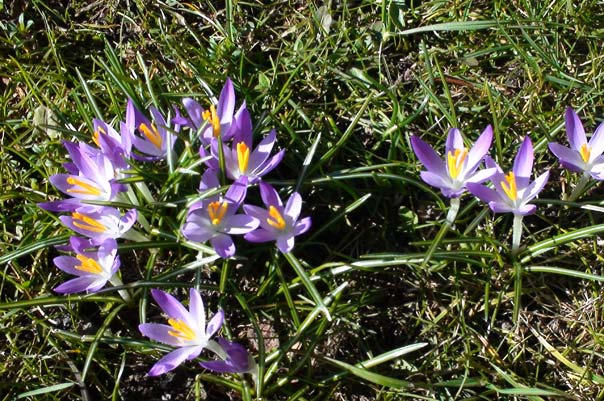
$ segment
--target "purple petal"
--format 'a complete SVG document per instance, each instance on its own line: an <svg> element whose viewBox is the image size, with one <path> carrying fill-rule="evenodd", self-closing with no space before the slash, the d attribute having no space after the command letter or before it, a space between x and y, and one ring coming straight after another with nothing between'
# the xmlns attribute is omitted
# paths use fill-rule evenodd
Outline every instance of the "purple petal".
<svg viewBox="0 0 604 401"><path fill-rule="evenodd" d="M182 101L183 104L192 124L192 126L195 130L199 130L204 123L203 114L203 109L200 104L196 101L190 98L184 98Z"/></svg>
<svg viewBox="0 0 604 401"><path fill-rule="evenodd" d="M217 113L219 116L221 125L226 124L230 124L232 121L234 111L235 101L235 94L232 82L228 77L223 88L221 91L217 108Z"/></svg>
<svg viewBox="0 0 604 401"><path fill-rule="evenodd" d="M502 202L501 196L494 190L485 186L479 184L473 183L468 183L467 188L472 194L480 199L484 202L488 203L493 202Z"/></svg>
<svg viewBox="0 0 604 401"><path fill-rule="evenodd" d="M302 205L302 199L300 193L294 192L288 200L284 210L285 215L289 216L293 222L297 220L300 214Z"/></svg>
<svg viewBox="0 0 604 401"><path fill-rule="evenodd" d="M488 125L476 141L473 147L469 151L467 160L466 165L467 171L473 171L484 158L484 157L488 152L491 145L492 140L493 132L491 125Z"/></svg>
<svg viewBox="0 0 604 401"><path fill-rule="evenodd" d="M571 170L576 172L580 172L585 171L586 166L581 156L578 151L570 149L560 144L556 143L549 143L548 146L550 150L560 161L563 165Z"/></svg>
<svg viewBox="0 0 604 401"><path fill-rule="evenodd" d="M601 155L604 151L604 123L601 123L596 129L592 137L590 138L589 145L591 148L591 162L596 156Z"/></svg>
<svg viewBox="0 0 604 401"><path fill-rule="evenodd" d="M70 294L74 293L87 291L94 292L101 288L106 282L106 280L99 280L97 275L87 275L72 279L54 288L54 291L59 293Z"/></svg>
<svg viewBox="0 0 604 401"><path fill-rule="evenodd" d="M577 114L572 108L568 107L565 113L565 122L567 134L571 148L576 150L580 150L583 144L587 143L585 132L582 124Z"/></svg>
<svg viewBox="0 0 604 401"><path fill-rule="evenodd" d="M171 326L162 324L149 323L139 324L138 328L142 335L146 336L153 340L166 344L173 346L182 346L182 340L168 333L175 331Z"/></svg>
<svg viewBox="0 0 604 401"><path fill-rule="evenodd" d="M68 199L56 201L37 203L38 207L51 212L72 212L83 205L78 198L71 198Z"/></svg>
<svg viewBox="0 0 604 401"><path fill-rule="evenodd" d="M189 292L189 308L190 314L194 320L196 320L198 327L205 327L206 319L205 311L203 301L200 294L198 290L191 288Z"/></svg>
<svg viewBox="0 0 604 401"><path fill-rule="evenodd" d="M238 179L230 186L225 195L225 199L227 199L232 202L235 206L235 210L237 209L244 199L246 195L247 191L248 179L244 176Z"/></svg>
<svg viewBox="0 0 604 401"><path fill-rule="evenodd" d="M244 214L237 214L230 217L227 222L224 223L224 233L232 235L241 235L249 232L255 229L259 226L260 221L254 217Z"/></svg>
<svg viewBox="0 0 604 401"><path fill-rule="evenodd" d="M454 153L456 149L464 149L465 145L459 129L455 128L451 128L449 131L446 142L446 150L445 159L450 152Z"/></svg>
<svg viewBox="0 0 604 401"><path fill-rule="evenodd" d="M520 178L524 178L528 179L531 175L533 163L533 149L532 144L529 137L526 136L516 156L513 167L513 171L516 177L517 181L521 181ZM518 187L525 186L518 182L518 183Z"/></svg>
<svg viewBox="0 0 604 401"><path fill-rule="evenodd" d="M481 183L491 178L497 173L497 169L495 168L486 168L488 169L483 169L478 171L474 174L466 179L466 183Z"/></svg>
<svg viewBox="0 0 604 401"><path fill-rule="evenodd" d="M240 107L235 116L235 122L230 128L236 130L233 138L233 143L237 143L242 142L246 144L249 149L252 149L252 130L253 132L251 116L244 101L241 107Z"/></svg>
<svg viewBox="0 0 604 401"><path fill-rule="evenodd" d="M261 177L267 174L279 165L283 158L285 154L285 148L276 154L263 164L255 169L251 174L253 176L249 183L256 183L259 179Z"/></svg>
<svg viewBox="0 0 604 401"><path fill-rule="evenodd" d="M209 338L215 334L221 327L224 321L224 312L221 308L218 311L212 318L208 323L207 327L206 328L206 334L207 338Z"/></svg>
<svg viewBox="0 0 604 401"><path fill-rule="evenodd" d="M244 239L250 242L257 243L267 242L272 241L276 239L276 233L261 228L258 229L244 235Z"/></svg>
<svg viewBox="0 0 604 401"><path fill-rule="evenodd" d="M251 153L249 163L251 169L257 168L260 165L266 160L268 159L276 141L276 132L273 128L269 133L258 145Z"/></svg>
<svg viewBox="0 0 604 401"><path fill-rule="evenodd" d="M190 347L183 347L175 350L166 355L155 364L151 369L148 374L150 376L157 376L172 370L182 363L187 359L192 359L199 355L203 347L197 346L192 346Z"/></svg>
<svg viewBox="0 0 604 401"><path fill-rule="evenodd" d="M202 225L198 224L194 222L186 222L181 230L184 236L189 240L200 243L203 243L209 240L217 234L217 231L213 231Z"/></svg>
<svg viewBox="0 0 604 401"><path fill-rule="evenodd" d="M81 276L87 273L75 268L75 266L79 265L80 261L74 257L68 256L59 256L52 259L56 267L65 272L72 275Z"/></svg>
<svg viewBox="0 0 604 401"><path fill-rule="evenodd" d="M261 221L262 221L266 220L269 216L266 210L259 207L253 205L249 205L245 204L244 206L243 204L243 209L246 214L255 218Z"/></svg>
<svg viewBox="0 0 604 401"><path fill-rule="evenodd" d="M158 305L169 317L174 319L181 320L186 323L190 327L195 327L196 322L194 322L190 314L186 309L176 298L169 294L163 291L156 289L152 289L151 294L154 299Z"/></svg>
<svg viewBox="0 0 604 401"><path fill-rule="evenodd" d="M535 181L528 186L524 195L523 194L523 199L527 202L536 197L539 192L543 189L548 180L549 176L549 170L548 170L535 179Z"/></svg>
<svg viewBox="0 0 604 401"><path fill-rule="evenodd" d="M415 154L420 161L426 169L434 173L442 175L447 174L446 170L445 163L434 150L432 147L418 137L412 134L411 139L411 144Z"/></svg>
<svg viewBox="0 0 604 401"><path fill-rule="evenodd" d="M525 216L528 215L535 213L536 209L536 205L530 204L524 204L526 205L521 205L518 209L514 210L514 214L519 215Z"/></svg>
<svg viewBox="0 0 604 401"><path fill-rule="evenodd" d="M287 253L289 252L293 249L295 242L294 234L293 233L290 233L276 237L276 243L279 250L283 253Z"/></svg>
<svg viewBox="0 0 604 401"><path fill-rule="evenodd" d="M449 178L433 171L421 171L420 176L424 182L430 185L440 189L447 188L452 188L451 182Z"/></svg>
<svg viewBox="0 0 604 401"><path fill-rule="evenodd" d="M508 213L512 212L516 213L517 209L515 209L511 206L508 204L504 202L498 202L494 201L488 203L489 206L494 213Z"/></svg>
<svg viewBox="0 0 604 401"><path fill-rule="evenodd" d="M223 258L229 258L235 254L235 246L232 239L229 235L224 234L220 234L210 240L210 242L217 254Z"/></svg>
<svg viewBox="0 0 604 401"><path fill-rule="evenodd" d="M282 206L282 202L276 190L270 185L266 183L262 182L259 184L260 188L260 192L263 202L267 207L272 205L273 206Z"/></svg>
<svg viewBox="0 0 604 401"><path fill-rule="evenodd" d="M310 229L311 225L311 218L309 217L305 217L296 222L294 228L294 235L297 236L306 232Z"/></svg>
<svg viewBox="0 0 604 401"><path fill-rule="evenodd" d="M250 359L247 350L241 345L237 343L228 341L218 337L218 342L226 354L226 360L222 361L206 361L201 363L201 366L207 369L222 373L242 373L247 372L250 368Z"/></svg>

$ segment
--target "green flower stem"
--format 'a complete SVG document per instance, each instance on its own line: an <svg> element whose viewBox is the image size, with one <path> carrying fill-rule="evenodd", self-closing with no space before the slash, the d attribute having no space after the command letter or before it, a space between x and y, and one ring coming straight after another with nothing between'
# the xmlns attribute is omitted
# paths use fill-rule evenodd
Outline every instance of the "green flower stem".
<svg viewBox="0 0 604 401"><path fill-rule="evenodd" d="M219 290L220 293L223 294L226 292L226 287L228 283L229 269L229 264L228 259L223 259L223 260L220 277Z"/></svg>
<svg viewBox="0 0 604 401"><path fill-rule="evenodd" d="M226 165L223 146L222 136L218 134L218 150L220 174L220 181L221 185L226 185L227 180L226 177Z"/></svg>
<svg viewBox="0 0 604 401"><path fill-rule="evenodd" d="M441 227L437 235L432 242L430 247L423 260L422 266L426 266L431 259L445 235L448 231L454 224L455 220L460 208L460 197L450 198L450 206L444 223Z"/></svg>
<svg viewBox="0 0 604 401"><path fill-rule="evenodd" d="M575 186L571 194L567 200L571 202L575 201L579 196L583 194L585 188L589 182L591 177L586 171L582 176L578 183Z"/></svg>
<svg viewBox="0 0 604 401"><path fill-rule="evenodd" d="M522 264L516 259L519 251L522 231L522 223L523 215L514 215L513 226L512 249L511 251L512 261L514 268L514 298L513 317L513 321L517 322L521 304L522 288Z"/></svg>

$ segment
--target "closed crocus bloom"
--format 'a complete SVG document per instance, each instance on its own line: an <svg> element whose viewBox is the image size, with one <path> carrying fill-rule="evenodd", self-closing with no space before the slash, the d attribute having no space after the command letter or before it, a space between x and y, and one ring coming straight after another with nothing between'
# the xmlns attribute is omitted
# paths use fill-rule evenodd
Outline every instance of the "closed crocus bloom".
<svg viewBox="0 0 604 401"><path fill-rule="evenodd" d="M215 314L206 327L206 315L203 302L199 292L195 289L190 289L189 306L188 310L174 297L161 290L153 289L150 293L158 305L168 317L168 324L144 323L138 326L140 332L151 339L177 348L155 363L149 372L149 376L157 376L172 370L185 361L197 358L204 348L216 351L217 346L209 339L221 328L224 318L224 314L222 310Z"/></svg>
<svg viewBox="0 0 604 401"><path fill-rule="evenodd" d="M548 145L552 153L559 159L562 166L574 172L581 172L588 175L597 180L604 180L604 138L604 123L600 124L596 129L588 142L587 140L583 125L575 111L570 107L566 109L565 120L566 130L570 148L564 146L558 143L553 142Z"/></svg>
<svg viewBox="0 0 604 401"><path fill-rule="evenodd" d="M130 133L126 130L121 130L119 134L115 129L103 121L95 118L93 121L94 128L93 141L110 160L116 169L121 170L128 169L129 167L128 159L131 155L131 148L132 146Z"/></svg>
<svg viewBox="0 0 604 401"><path fill-rule="evenodd" d="M529 138L526 136L515 158L512 170L505 175L502 169L488 156L486 162L487 167L496 169L496 173L490 178L493 183L494 189L489 188L485 186L473 183L467 185L469 191L484 202L487 202L492 211L496 213L505 213L509 212L521 216L532 214L536 211L536 206L528 203L535 198L545 185L549 176L549 171L547 171L531 182L530 177L532 173L533 161L534 156L532 144Z"/></svg>
<svg viewBox="0 0 604 401"><path fill-rule="evenodd" d="M431 185L440 189L445 197L457 198L465 192L467 183L480 183L485 181L496 171L491 168L477 170L489 150L492 140L492 128L489 124L479 137L472 148L468 150L458 129L452 128L447 136L444 161L432 147L415 135L411 136L411 144L416 155L427 170L420 173L422 180Z"/></svg>
<svg viewBox="0 0 604 401"><path fill-rule="evenodd" d="M293 249L295 242L295 236L302 234L309 230L311 225L311 217L299 218L302 205L302 199L299 193L295 192L289 198L285 206L283 204L278 194L274 188L268 184L261 182L260 185L261 196L266 208L266 209L251 205L244 205L244 209L245 213L259 220L260 224L259 228L245 235L244 239L251 242L262 242L275 241L279 250L283 253L288 253Z"/></svg>
<svg viewBox="0 0 604 401"><path fill-rule="evenodd" d="M255 361L249 354L245 347L235 342L232 342L222 338L217 338L217 343L218 347L214 347L221 360L201 362L201 366L209 370L221 373L255 373L257 369Z"/></svg>
<svg viewBox="0 0 604 401"><path fill-rule="evenodd" d="M57 267L67 273L78 277L68 281L60 285L54 289L56 292L70 294L80 292L95 292L105 286L108 281L112 281L118 270L120 265L119 259L117 255L117 245L116 241L112 239L108 239L102 242L96 251L87 251L87 249L94 245L91 241L76 237L72 237L70 240L71 249L76 252L76 257L68 256L61 256L54 258L54 262ZM116 285L121 283L119 279L115 281Z"/></svg>

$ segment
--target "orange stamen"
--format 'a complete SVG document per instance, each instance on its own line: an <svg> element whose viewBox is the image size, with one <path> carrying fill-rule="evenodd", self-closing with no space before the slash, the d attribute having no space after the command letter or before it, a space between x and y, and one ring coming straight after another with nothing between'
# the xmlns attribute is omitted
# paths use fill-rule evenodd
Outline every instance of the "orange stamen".
<svg viewBox="0 0 604 401"><path fill-rule="evenodd" d="M139 130L142 131L143 135L156 147L161 150L163 141L155 125L151 123L151 129L146 124L142 123L139 126Z"/></svg>
<svg viewBox="0 0 604 401"><path fill-rule="evenodd" d="M455 149L455 151L448 151L448 166L449 174L451 178L456 179L459 175L463 167L468 154L467 148L462 149Z"/></svg>
<svg viewBox="0 0 604 401"><path fill-rule="evenodd" d="M73 221L73 225L79 228L90 231L98 233L106 232L107 228L97 220L94 219L84 214L77 212L73 212L72 215Z"/></svg>
<svg viewBox="0 0 604 401"><path fill-rule="evenodd" d="M93 259L80 254L76 255L76 257L82 264L74 267L77 269L86 272L96 274L100 274L103 270L97 261Z"/></svg>
<svg viewBox="0 0 604 401"><path fill-rule="evenodd" d="M269 208L269 216L266 221L269 225L279 230L283 230L286 226L286 223L281 214L276 207L271 205Z"/></svg>
<svg viewBox="0 0 604 401"><path fill-rule="evenodd" d="M500 184L505 193L512 201L516 201L517 197L517 188L516 183L515 176L513 172L510 172L505 176L505 180L508 182L501 181Z"/></svg>
<svg viewBox="0 0 604 401"><path fill-rule="evenodd" d="M81 194L97 196L101 194L101 190L94 186L72 176L71 176L66 179L68 184L82 188L78 189L71 188L67 189L67 192Z"/></svg>
<svg viewBox="0 0 604 401"><path fill-rule="evenodd" d="M248 167L250 154L250 150L244 142L239 142L237 145L237 152L238 164L240 172L242 173L246 172L246 171Z"/></svg>
<svg viewBox="0 0 604 401"><path fill-rule="evenodd" d="M185 323L179 319L174 319L170 318L168 321L169 325L175 329L167 332L172 336L181 339L191 341L196 337L195 332Z"/></svg>
<svg viewBox="0 0 604 401"><path fill-rule="evenodd" d="M207 211L213 225L218 225L226 213L228 206L227 202L222 202L217 201L211 202L208 206Z"/></svg>
<svg viewBox="0 0 604 401"><path fill-rule="evenodd" d="M217 113L216 109L214 105L211 105L209 110L204 111L202 115L203 119L207 121L212 124L213 130L213 135L214 137L218 137L220 135L221 131L220 120Z"/></svg>
<svg viewBox="0 0 604 401"><path fill-rule="evenodd" d="M591 147L586 144L584 144L581 146L580 153L582 158L585 163L589 162L590 159Z"/></svg>

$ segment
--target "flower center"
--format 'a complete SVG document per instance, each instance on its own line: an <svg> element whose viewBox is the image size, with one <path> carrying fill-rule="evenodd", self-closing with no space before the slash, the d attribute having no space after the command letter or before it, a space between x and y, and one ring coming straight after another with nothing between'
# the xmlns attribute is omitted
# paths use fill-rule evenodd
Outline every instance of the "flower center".
<svg viewBox="0 0 604 401"><path fill-rule="evenodd" d="M228 203L224 201L222 202L216 201L210 203L207 208L208 214L210 218L213 225L219 225L222 220L228 208Z"/></svg>
<svg viewBox="0 0 604 401"><path fill-rule="evenodd" d="M517 188L516 183L515 176L513 172L509 172L505 177L505 181L507 181L507 185L504 181L499 182L502 188L505 193L512 201L516 201L517 197Z"/></svg>
<svg viewBox="0 0 604 401"><path fill-rule="evenodd" d="M76 188L71 188L67 189L67 192L72 193L89 195L98 196L101 194L101 190L94 186L72 176L71 176L66 179L67 183L73 186L81 188L80 189Z"/></svg>
<svg viewBox="0 0 604 401"><path fill-rule="evenodd" d="M240 172L243 173L246 171L249 163L250 150L244 142L239 142L237 145L237 152L238 164Z"/></svg>
<svg viewBox="0 0 604 401"><path fill-rule="evenodd" d="M583 144L581 147L580 152L582 159L585 163L588 163L589 159L590 159L591 147L586 144Z"/></svg>
<svg viewBox="0 0 604 401"><path fill-rule="evenodd" d="M155 125L151 123L151 128L144 123L139 124L139 129L148 140L156 147L161 150L163 141Z"/></svg>
<svg viewBox="0 0 604 401"><path fill-rule="evenodd" d="M79 212L73 212L72 215L73 220L72 224L77 227L85 230L94 232L98 233L102 233L107 230L106 226L99 222L99 221Z"/></svg>
<svg viewBox="0 0 604 401"><path fill-rule="evenodd" d="M279 230L283 230L286 226L286 223L281 214L276 207L271 205L269 208L269 216L266 221L269 225Z"/></svg>
<svg viewBox="0 0 604 401"><path fill-rule="evenodd" d="M211 105L209 110L204 111L202 115L203 119L207 121L212 124L213 130L213 135L214 137L218 137L220 135L221 131L220 120L217 113L216 109L214 105Z"/></svg>
<svg viewBox="0 0 604 401"><path fill-rule="evenodd" d="M169 324L174 330L168 331L168 334L172 336L183 340L192 341L196 336L193 330L185 323L179 319L173 319L171 318L167 320Z"/></svg>
<svg viewBox="0 0 604 401"><path fill-rule="evenodd" d="M448 166L449 174L451 178L456 179L459 175L463 167L468 154L467 147L462 149L455 149L455 151L448 151Z"/></svg>
<svg viewBox="0 0 604 401"><path fill-rule="evenodd" d="M80 254L76 255L76 257L82 264L75 266L76 269L82 271L94 274L98 274L102 273L103 269L97 261L93 259Z"/></svg>

